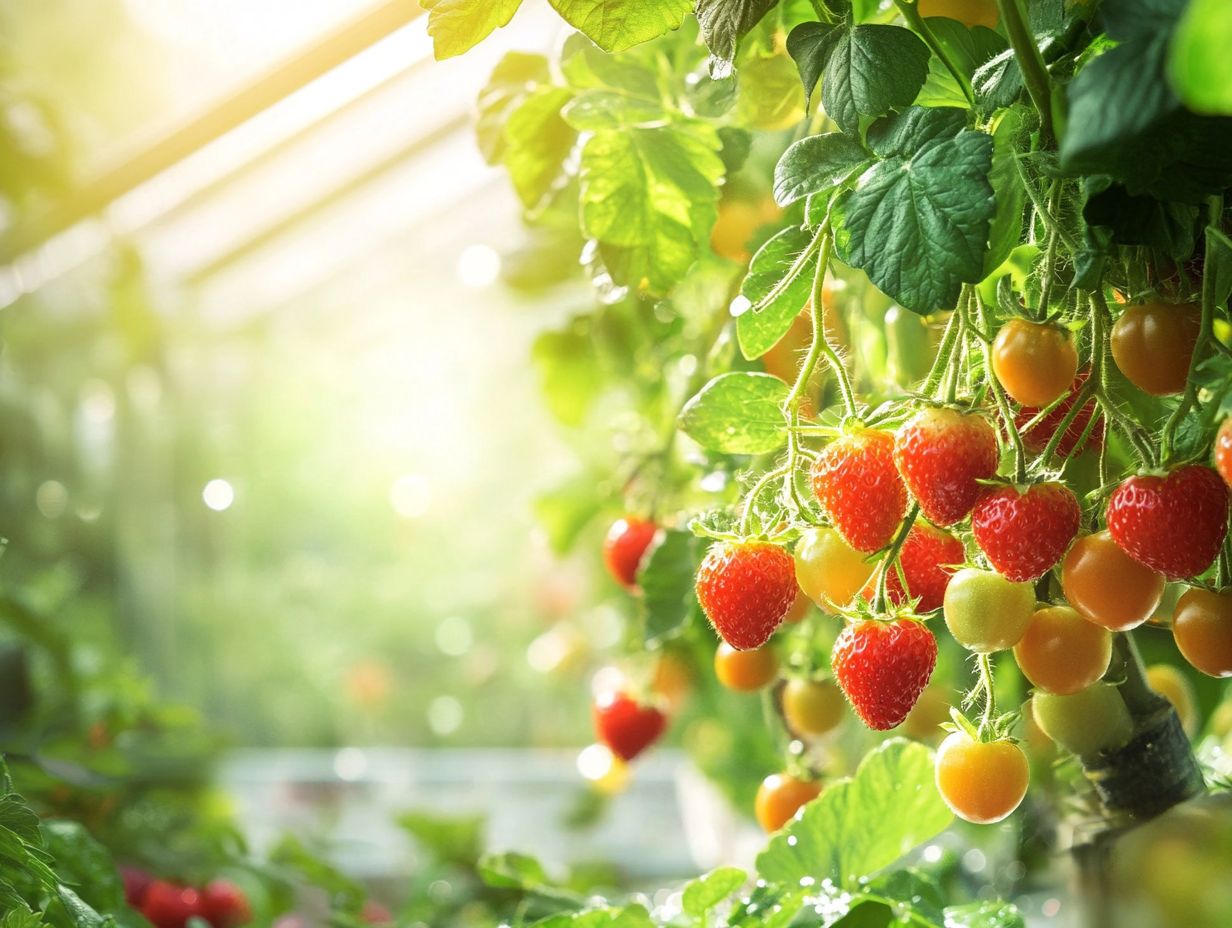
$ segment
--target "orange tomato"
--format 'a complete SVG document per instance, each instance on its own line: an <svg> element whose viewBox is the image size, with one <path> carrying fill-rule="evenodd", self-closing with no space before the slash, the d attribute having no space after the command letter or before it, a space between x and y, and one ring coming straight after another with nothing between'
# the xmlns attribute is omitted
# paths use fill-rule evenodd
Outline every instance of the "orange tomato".
<svg viewBox="0 0 1232 928"><path fill-rule="evenodd" d="M1193 303L1174 305L1159 303L1148 303L1128 307L1113 325L1110 339L1112 356L1117 366L1129 381L1145 392L1157 396L1176 394L1185 390L1190 365L1201 324L1201 308Z"/></svg>
<svg viewBox="0 0 1232 928"><path fill-rule="evenodd" d="M964 731L957 731L948 736L938 749L936 759L936 785L945 802L960 817L975 824L989 824L1003 820L1019 806L1026 793L1029 780L1029 768L1026 755L1016 743L1006 740L985 743L976 741Z"/></svg>
<svg viewBox="0 0 1232 928"><path fill-rule="evenodd" d="M716 675L720 683L730 689L743 692L751 692L759 690L773 682L778 675L778 658L771 643L760 648L748 650L736 650L725 642L721 642L715 651L714 666Z"/></svg>
<svg viewBox="0 0 1232 928"><path fill-rule="evenodd" d="M1062 562L1061 587L1068 602L1085 618L1112 631L1125 631L1140 625L1153 615L1161 600L1165 585L1165 578L1129 557L1113 540L1108 530L1076 539Z"/></svg>
<svg viewBox="0 0 1232 928"><path fill-rule="evenodd" d="M992 366L998 380L1013 399L1024 406L1046 407L1067 392L1077 372L1078 366L1077 351L1071 334L1062 327L1019 319L1013 319L1002 326L993 343Z"/></svg>
<svg viewBox="0 0 1232 928"><path fill-rule="evenodd" d="M1054 694L1067 695L1083 690L1101 678L1107 670L1112 654L1112 635L1107 629L1086 620L1073 608L1066 606L1052 606L1035 611L1022 639L1014 646L1013 653L1022 672L1033 685Z"/></svg>
<svg viewBox="0 0 1232 928"><path fill-rule="evenodd" d="M1202 673L1216 677L1232 677L1232 591L1213 592L1198 588L1193 588L1184 593L1177 602L1172 624L1173 632L1178 648L1187 661Z"/></svg>
<svg viewBox="0 0 1232 928"><path fill-rule="evenodd" d="M777 831L795 816L798 810L821 793L821 784L816 781L801 780L787 773L768 775L759 787L755 801L755 815L764 830L769 833Z"/></svg>
<svg viewBox="0 0 1232 928"><path fill-rule="evenodd" d="M834 682L793 678L786 683L782 693L782 705L784 717L792 732L804 736L817 736L830 732L841 723L846 714L846 701L839 687Z"/></svg>

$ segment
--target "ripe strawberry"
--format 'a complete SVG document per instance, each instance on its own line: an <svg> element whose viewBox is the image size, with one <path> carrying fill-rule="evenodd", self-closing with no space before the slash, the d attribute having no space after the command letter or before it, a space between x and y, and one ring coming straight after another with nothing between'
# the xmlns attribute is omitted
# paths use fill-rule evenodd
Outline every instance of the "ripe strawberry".
<svg viewBox="0 0 1232 928"><path fill-rule="evenodd" d="M1178 468L1163 476L1153 475L1133 476L1122 482L1110 496L1106 512L1107 527L1115 543L1133 559L1173 580L1198 576L1214 562L1225 537L1228 508L1228 488L1216 471L1204 465L1192 464Z"/></svg>
<svg viewBox="0 0 1232 928"><path fill-rule="evenodd" d="M200 893L195 889L163 881L155 880L147 889L139 911L157 928L184 928L191 917L202 915Z"/></svg>
<svg viewBox="0 0 1232 928"><path fill-rule="evenodd" d="M966 559L964 547L959 539L942 529L917 521L908 533L899 554L899 565L906 583L905 591L897 570L890 566L886 581L887 596L892 605L901 605L914 598L920 599L915 609L922 614L942 607L945 590L953 573ZM871 602L875 597L877 579L874 575L862 595Z"/></svg>
<svg viewBox="0 0 1232 928"><path fill-rule="evenodd" d="M978 480L990 478L996 473L999 456L996 434L988 420L980 414L965 414L949 408L928 408L920 411L900 428L895 437L894 459L905 483L917 500L924 515L936 525L947 526L959 521L970 512L981 490Z"/></svg>
<svg viewBox="0 0 1232 928"><path fill-rule="evenodd" d="M911 618L900 618L894 621L860 620L847 625L837 638L831 656L831 666L835 678L857 715L873 730L887 730L903 722L928 683L936 662L938 646L933 635L922 622Z"/></svg>
<svg viewBox="0 0 1232 928"><path fill-rule="evenodd" d="M767 542L723 542L711 546L699 568L695 583L698 599L705 613L720 636L733 648L745 650L761 647L781 623L795 601L797 589L793 557L784 549Z"/></svg>
<svg viewBox="0 0 1232 928"><path fill-rule="evenodd" d="M1077 374L1065 399L1034 426L1022 432L1023 441L1027 450L1037 454L1044 450L1074 404L1078 393L1089 376L1089 369L1084 369ZM1096 411L1096 401L1092 396L1075 416L1057 446L1057 451L1063 458L1088 448L1097 450L1103 445L1105 424L1097 424L1079 448L1078 443ZM1015 418L1016 425L1020 430L1041 411L1036 407L1021 407Z"/></svg>
<svg viewBox="0 0 1232 928"><path fill-rule="evenodd" d="M632 591L637 587L637 573L646 551L654 539L658 529L655 523L632 516L628 516L614 522L608 532L603 545L603 556L606 567L616 581Z"/></svg>
<svg viewBox="0 0 1232 928"><path fill-rule="evenodd" d="M1214 451L1214 460L1215 466L1227 485L1232 486L1232 417L1228 417L1221 425L1217 434Z"/></svg>
<svg viewBox="0 0 1232 928"><path fill-rule="evenodd" d="M248 899L242 890L232 882L224 879L218 879L207 884L201 892L201 908L203 918L215 928L236 928L252 920L252 914Z"/></svg>
<svg viewBox="0 0 1232 928"><path fill-rule="evenodd" d="M657 707L641 704L625 692L608 692L599 696L593 705L592 716L597 739L623 760L630 761L659 738L666 727L666 716Z"/></svg>
<svg viewBox="0 0 1232 928"><path fill-rule="evenodd" d="M812 467L812 480L814 492L837 530L852 547L859 551L872 552L884 547L891 541L906 511L907 505L906 488L894 464L894 438L890 432L862 428L843 435L824 449Z"/></svg>
<svg viewBox="0 0 1232 928"><path fill-rule="evenodd" d="M976 542L994 568L1005 577L1016 582L1030 581L1042 576L1060 560L1077 534L1081 516L1079 503L1072 491L1060 483L1033 484L1023 493L1014 485L986 489L972 511L972 527Z"/></svg>

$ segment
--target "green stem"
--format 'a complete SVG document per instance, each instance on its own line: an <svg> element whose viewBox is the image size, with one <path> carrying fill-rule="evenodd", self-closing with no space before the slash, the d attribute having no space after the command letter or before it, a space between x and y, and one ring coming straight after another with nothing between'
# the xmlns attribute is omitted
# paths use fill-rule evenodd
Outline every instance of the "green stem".
<svg viewBox="0 0 1232 928"><path fill-rule="evenodd" d="M991 656L987 653L982 653L977 656L977 662L980 678L980 685L984 695L984 708L979 728L979 733L982 739L991 736L996 713L995 681L991 661Z"/></svg>
<svg viewBox="0 0 1232 928"><path fill-rule="evenodd" d="M958 67L948 52L940 42L919 12L917 3L906 0L893 0L907 22L922 38L951 74L962 91L969 105L974 107L975 99L969 78Z"/></svg>
<svg viewBox="0 0 1232 928"><path fill-rule="evenodd" d="M1048 230L1057 234L1067 249L1072 253L1078 250L1079 244L1064 228L1058 219L1052 213L1031 180L1027 175L1021 156L1015 156L1013 160L1024 188L1037 214L1043 219Z"/></svg>
<svg viewBox="0 0 1232 928"><path fill-rule="evenodd" d="M919 513L919 505L914 504L904 520L894 541L881 560L879 567L877 588L873 606L874 610L877 614L883 614L888 610L887 581L888 571L894 567L902 547Z"/></svg>
<svg viewBox="0 0 1232 928"><path fill-rule="evenodd" d="M795 280L805 269L821 247L824 238L828 233L828 224L824 222L806 248L796 259L789 268L786 274L762 297L754 304L749 307L745 312L757 312L767 306L784 293Z"/></svg>
<svg viewBox="0 0 1232 928"><path fill-rule="evenodd" d="M926 379L920 390L921 395L929 396L940 385L942 377L949 367L951 356L954 350L961 322L961 318L956 309L951 315L945 327L935 360Z"/></svg>
<svg viewBox="0 0 1232 928"><path fill-rule="evenodd" d="M1026 453L1020 432L1016 424L1003 389L993 372L992 363L992 349L990 344L984 343L983 347L986 376L987 381L991 387L998 412L1010 437L1014 451L1015 483L1025 483L1027 477L1026 468ZM990 323L987 312L977 288L973 288L974 298L981 326L987 328Z"/></svg>
<svg viewBox="0 0 1232 928"><path fill-rule="evenodd" d="M1147 682L1142 660L1131 632L1118 632L1113 635L1114 660L1120 664L1120 675L1124 678L1118 685L1118 689L1127 707L1135 718L1142 718L1159 706L1160 697L1152 690Z"/></svg>
<svg viewBox="0 0 1232 928"><path fill-rule="evenodd" d="M1051 148L1055 140L1051 106L1052 102L1051 81L1044 62L1034 38L1023 15L1019 0L997 0L997 5L1029 95L1040 116L1042 147Z"/></svg>
<svg viewBox="0 0 1232 928"><path fill-rule="evenodd" d="M756 500L765 489L772 481L782 477L786 470L785 466L780 466L769 471L763 475L749 492L746 498L741 517L740 526L740 532L741 536L747 536L749 532L753 509Z"/></svg>
<svg viewBox="0 0 1232 928"><path fill-rule="evenodd" d="M1038 311L1038 318L1042 320L1049 315L1049 309L1055 284L1056 255L1059 237L1055 225L1048 229L1047 243L1041 267L1042 273L1042 278ZM1054 210L1058 200L1060 189L1060 181L1055 181L1049 199L1050 213Z"/></svg>

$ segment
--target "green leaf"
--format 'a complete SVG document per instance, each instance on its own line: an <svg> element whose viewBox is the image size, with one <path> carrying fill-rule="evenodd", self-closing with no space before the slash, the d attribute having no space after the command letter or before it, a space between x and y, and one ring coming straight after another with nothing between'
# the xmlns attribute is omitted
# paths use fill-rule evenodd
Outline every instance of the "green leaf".
<svg viewBox="0 0 1232 928"><path fill-rule="evenodd" d="M684 912L695 920L701 922L709 911L741 887L747 879L747 875L743 870L733 867L721 867L690 882L684 887L681 904Z"/></svg>
<svg viewBox="0 0 1232 928"><path fill-rule="evenodd" d="M989 178L996 200L995 212L990 226L988 250L984 256L982 277L986 277L998 268L1021 241L1023 229L1027 194L1015 163L1018 138L1022 130L1022 115L1020 109L1010 109L1001 116L993 133L994 150Z"/></svg>
<svg viewBox="0 0 1232 928"><path fill-rule="evenodd" d="M817 883L827 879L840 888L857 890L860 879L874 874L897 861L903 854L944 830L953 820L953 815L939 795L934 782L934 752L920 744L897 738L884 742L866 756L852 778L829 785L819 798L806 805L802 816L776 835L757 859L758 875L771 883L796 886L806 877Z"/></svg>
<svg viewBox="0 0 1232 928"><path fill-rule="evenodd" d="M123 885L109 851L102 845L79 823L63 820L53 820L43 823L45 847L55 860L55 867L60 881L72 885L79 896L95 909L106 912L114 911L123 907L124 895Z"/></svg>
<svg viewBox="0 0 1232 928"><path fill-rule="evenodd" d="M506 143L504 160L517 193L527 209L533 210L540 206L560 178L565 161L574 147L578 134L562 117L561 110L572 97L572 92L564 88L548 86L537 88L509 115L504 132Z"/></svg>
<svg viewBox="0 0 1232 928"><path fill-rule="evenodd" d="M40 915L30 910L14 892L10 897L5 888L7 884L0 883L0 905L6 905L6 910L0 920L0 928L42 928L45 924ZM17 908L18 904L22 908Z"/></svg>
<svg viewBox="0 0 1232 928"><path fill-rule="evenodd" d="M743 356L751 360L770 350L790 328L795 318L808 303L814 274L810 263L768 303L755 313L746 308L737 318L737 339ZM756 305L766 298L785 277L812 241L809 233L797 227L788 227L769 239L752 258L747 275L741 286L741 296L746 304Z"/></svg>
<svg viewBox="0 0 1232 928"><path fill-rule="evenodd" d="M778 450L786 441L782 409L790 388L780 379L768 374L752 372L729 372L715 377L687 402L680 414L680 427L689 437L708 450L730 454L760 454Z"/></svg>
<svg viewBox="0 0 1232 928"><path fill-rule="evenodd" d="M579 94L562 110L562 116L571 127L579 131L597 131L630 128L651 123L662 123L669 117L660 102L608 90L590 90Z"/></svg>
<svg viewBox="0 0 1232 928"><path fill-rule="evenodd" d="M864 270L877 287L911 311L924 314L955 305L962 283L982 280L991 222L997 205L989 179L994 141L985 134L965 129L950 138L954 110L911 108L881 132L869 131L870 144L887 157L864 173L855 189L843 194L834 206L837 217L835 241L840 257L854 267Z"/></svg>
<svg viewBox="0 0 1232 928"><path fill-rule="evenodd" d="M420 4L429 14L427 31L433 39L435 59L440 60L462 54L480 42L496 29L506 25L520 6L521 0L420 0Z"/></svg>
<svg viewBox="0 0 1232 928"><path fill-rule="evenodd" d="M506 852L497 854L484 854L478 863L477 871L485 883L491 887L530 890L552 885L545 870L538 860L530 856L514 852Z"/></svg>
<svg viewBox="0 0 1232 928"><path fill-rule="evenodd" d="M1025 928L1025 920L1013 904L998 900L992 900L945 908L945 928Z"/></svg>
<svg viewBox="0 0 1232 928"><path fill-rule="evenodd" d="M1011 106L1020 98L1025 88L1021 72L1012 49L1007 49L984 63L975 72L972 77L972 86L980 112L986 115L994 112L998 109Z"/></svg>
<svg viewBox="0 0 1232 928"><path fill-rule="evenodd" d="M958 70L970 83L979 68L1006 50L1006 40L996 32L983 26L968 27L955 20L942 17L929 17L927 23L937 41L943 48ZM968 101L962 89L938 55L930 57L928 78L922 91L915 101L918 105L968 107Z"/></svg>
<svg viewBox="0 0 1232 928"><path fill-rule="evenodd" d="M1208 267L1213 266L1208 273L1214 273L1214 303L1219 306L1226 302L1232 293L1232 240L1220 230L1208 226L1205 231L1209 247L1208 253L1214 261L1208 261Z"/></svg>
<svg viewBox="0 0 1232 928"><path fill-rule="evenodd" d="M597 363L592 320L586 316L575 316L561 329L542 332L534 341L531 352L532 360L538 370L541 392L549 410L558 421L571 428L581 425L596 399L602 391L604 382L602 371Z"/></svg>
<svg viewBox="0 0 1232 928"><path fill-rule="evenodd" d="M615 90L648 100L659 99L661 94L653 66L633 55L613 55L603 51L584 35L573 32L564 42L559 59L560 69L568 85L576 90L599 89Z"/></svg>
<svg viewBox="0 0 1232 928"><path fill-rule="evenodd" d="M549 0L549 2L568 23L606 51L620 51L661 36L679 27L688 13L693 10L693 0Z"/></svg>
<svg viewBox="0 0 1232 928"><path fill-rule="evenodd" d="M91 906L82 900L73 890L66 886L60 884L56 890L57 897L75 928L108 928L115 925L115 919L101 915Z"/></svg>
<svg viewBox="0 0 1232 928"><path fill-rule="evenodd" d="M533 502L533 511L537 523L544 530L551 550L560 557L570 552L580 534L601 509L600 497L595 491L595 477L585 473L574 477L537 496Z"/></svg>
<svg viewBox="0 0 1232 928"><path fill-rule="evenodd" d="M1149 247L1161 250L1174 260L1186 260L1193 254L1198 226L1198 207L1186 204L1162 201L1150 196L1136 196L1129 194L1125 187L1111 183L1108 177L1085 178L1086 201L1083 210L1083 217L1089 225L1107 227L1112 233L1112 242L1123 245Z"/></svg>
<svg viewBox="0 0 1232 928"><path fill-rule="evenodd" d="M519 107L531 93L544 86L550 86L551 80L547 59L542 55L511 52L504 56L494 69L487 84L479 94L476 130L480 150L488 164L496 165L503 159L506 145L505 126L511 113Z"/></svg>
<svg viewBox="0 0 1232 928"><path fill-rule="evenodd" d="M677 634L691 618L697 607L694 589L694 575L701 556L699 539L689 531L665 530L647 554L638 574L638 582L642 592L640 606L645 640L649 643L660 642Z"/></svg>
<svg viewBox="0 0 1232 928"><path fill-rule="evenodd" d="M807 95L811 94L819 76L822 81L822 104L826 113L846 132L855 134L860 129L860 117L877 117L911 104L923 86L928 74L930 52L923 40L909 30L898 26L873 24L857 25L850 29L807 23L796 28L788 39L788 51L797 62Z"/></svg>
<svg viewBox="0 0 1232 928"><path fill-rule="evenodd" d="M1226 0L1192 0L1181 20L1172 43L1168 65L1168 72L1174 88L1184 103L1195 111L1209 114L1232 115L1232 34L1232 15Z"/></svg>
<svg viewBox="0 0 1232 928"><path fill-rule="evenodd" d="M777 4L779 0L697 0L695 14L698 21L702 38L712 57L711 76L720 79L730 76L739 41Z"/></svg>
<svg viewBox="0 0 1232 928"><path fill-rule="evenodd" d="M463 867L473 868L482 855L486 819L483 815L445 816L419 811L411 811L399 817L398 824L410 834L422 848L429 852L433 859Z"/></svg>
<svg viewBox="0 0 1232 928"><path fill-rule="evenodd" d="M811 194L823 191L839 183L871 160L868 154L860 144L844 134L836 132L806 137L793 144L784 152L775 168L774 183L774 197L779 206L785 206Z"/></svg>

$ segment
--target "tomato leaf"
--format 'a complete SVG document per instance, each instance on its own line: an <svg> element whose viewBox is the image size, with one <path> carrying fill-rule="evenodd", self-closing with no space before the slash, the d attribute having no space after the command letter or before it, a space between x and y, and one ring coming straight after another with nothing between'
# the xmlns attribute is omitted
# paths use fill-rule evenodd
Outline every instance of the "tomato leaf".
<svg viewBox="0 0 1232 928"><path fill-rule="evenodd" d="M1027 195L1016 165L1018 137L1022 129L1022 116L1019 107L1007 111L1001 116L993 133L994 148L989 179L995 194L996 204L994 215L990 225L988 250L984 256L982 277L986 277L998 268L1019 244L1022 236Z"/></svg>
<svg viewBox="0 0 1232 928"><path fill-rule="evenodd" d="M687 435L707 450L730 454L760 454L777 450L786 440L782 407L788 396L788 386L780 379L768 374L753 372L730 372L715 377L686 403L680 414L680 426Z"/></svg>
<svg viewBox="0 0 1232 928"><path fill-rule="evenodd" d="M1025 928L1025 920L1017 908L1012 903L996 900L947 907L944 911L944 925L948 928Z"/></svg>
<svg viewBox="0 0 1232 928"><path fill-rule="evenodd" d="M732 74L732 63L735 57L739 41L777 4L779 0L697 0L695 11L703 41L711 54L710 75L718 80Z"/></svg>
<svg viewBox="0 0 1232 928"><path fill-rule="evenodd" d="M1087 196L1082 215L1089 225L1107 227L1112 233L1111 241L1121 245L1150 247L1161 250L1174 260L1186 260L1193 254L1198 228L1198 208L1189 204L1162 201L1147 195L1134 196L1128 193L1125 187L1111 182L1108 177L1086 178L1084 185Z"/></svg>
<svg viewBox="0 0 1232 928"><path fill-rule="evenodd" d="M721 867L691 881L683 889L681 905L684 913L699 922L703 922L706 914L743 885L748 877L743 870L733 867Z"/></svg>
<svg viewBox="0 0 1232 928"><path fill-rule="evenodd" d="M638 583L642 591L640 606L643 634L647 643L656 643L675 636L691 619L698 608L694 587L694 575L701 556L701 540L688 531L668 530L663 532L648 553L638 573Z"/></svg>
<svg viewBox="0 0 1232 928"><path fill-rule="evenodd" d="M693 0L549 0L549 2L567 22L605 51L620 51L661 36L679 27L688 13L693 10Z"/></svg>
<svg viewBox="0 0 1232 928"><path fill-rule="evenodd" d="M561 108L573 97L569 89L549 86L536 89L509 115L504 131L506 146L503 159L517 193L527 208L533 210L542 204L562 174L564 163L575 145L578 133L561 117Z"/></svg>
<svg viewBox="0 0 1232 928"><path fill-rule="evenodd" d="M1228 53L1232 45L1232 20L1226 0L1193 0L1182 17L1171 46L1168 69L1174 88L1186 105L1198 112L1211 114L1232 115L1232 56Z"/></svg>
<svg viewBox="0 0 1232 928"><path fill-rule="evenodd" d="M742 309L737 318L737 340L744 357L751 360L769 351L790 328L793 321L808 302L814 275L811 263L802 269L797 267L797 260L810 244L811 236L799 227L791 227L778 233L766 242L752 258L747 275L741 286L741 295L733 306L733 312ZM796 276L781 289L775 297L755 312L748 309L749 304L758 305L782 283L793 267L797 268Z"/></svg>
<svg viewBox="0 0 1232 928"><path fill-rule="evenodd" d="M838 183L871 160L868 153L860 144L844 134L836 132L806 137L791 145L778 160L774 176L774 197L779 206L785 206L811 194L820 192Z"/></svg>
<svg viewBox="0 0 1232 928"><path fill-rule="evenodd" d="M420 5L429 13L427 30L433 41L435 59L440 60L462 54L480 42L496 29L506 25L520 6L521 0L420 0Z"/></svg>
<svg viewBox="0 0 1232 928"><path fill-rule="evenodd" d="M494 69L487 84L478 96L478 116L476 130L480 150L488 164L496 165L503 159L506 146L504 126L510 115L537 89L551 84L549 65L546 58L541 55L512 52L505 55Z"/></svg>

